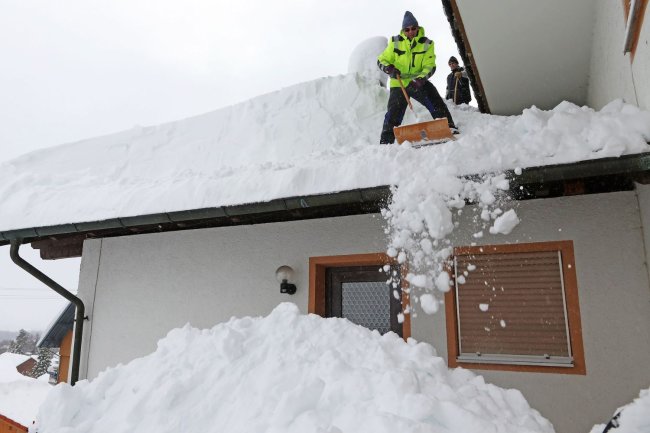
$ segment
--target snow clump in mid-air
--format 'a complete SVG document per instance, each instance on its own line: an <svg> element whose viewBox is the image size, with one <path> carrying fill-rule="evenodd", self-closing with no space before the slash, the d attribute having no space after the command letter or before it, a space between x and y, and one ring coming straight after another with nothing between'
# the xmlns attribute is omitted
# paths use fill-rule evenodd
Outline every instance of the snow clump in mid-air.
<svg viewBox="0 0 650 433"><path fill-rule="evenodd" d="M343 319L300 314L295 304L285 303L275 308L268 316L235 318L205 330L186 327L173 330L159 342L155 353L105 371L92 381L80 381L75 386L57 385L41 408L37 423L39 433L130 433L134 432L273 433L485 433L552 433L553 426L529 405L518 390L501 388L484 382L484 378L464 369L450 370L429 344L404 340L392 332L383 335Z"/></svg>

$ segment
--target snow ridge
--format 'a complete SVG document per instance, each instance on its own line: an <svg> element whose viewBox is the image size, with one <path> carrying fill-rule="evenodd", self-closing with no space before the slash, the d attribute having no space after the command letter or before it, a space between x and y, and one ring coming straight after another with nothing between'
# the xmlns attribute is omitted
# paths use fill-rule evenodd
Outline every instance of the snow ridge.
<svg viewBox="0 0 650 433"><path fill-rule="evenodd" d="M451 432L550 433L554 428L529 405L519 391L502 389L484 382L483 378L463 369L449 370L430 345L411 340L407 343L393 333L381 335L343 319L325 319L315 315L302 315L294 304L283 303L266 317L234 318L209 330L200 330L187 326L172 331L159 342L156 352L122 366L106 370L91 382L81 381L74 387L58 384L41 408L38 419L40 433L158 432L285 432L306 433Z"/></svg>

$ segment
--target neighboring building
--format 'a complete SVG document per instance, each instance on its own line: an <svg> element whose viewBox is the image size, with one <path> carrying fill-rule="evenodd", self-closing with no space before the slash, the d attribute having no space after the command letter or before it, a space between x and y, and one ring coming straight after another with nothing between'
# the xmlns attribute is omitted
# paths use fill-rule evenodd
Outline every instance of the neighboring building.
<svg viewBox="0 0 650 433"><path fill-rule="evenodd" d="M398 273L405 271L387 258L383 221L378 212L391 191L385 186L283 198L268 202L139 215L93 222L69 220L63 225L2 231L5 241L24 237L49 258L82 256L78 296L84 301L87 317L82 344L80 378L93 378L106 368L152 352L165 333L188 322L197 327L209 327L232 316L264 315L282 301L294 301L303 311L329 316L342 316L367 325L433 344L450 365L474 369L496 385L520 389L532 405L553 422L558 432L585 432L649 385L650 276L647 265L650 240L650 153L526 169L512 180L511 188L522 222L513 234L478 238L462 228L453 235L456 287L446 297L446 310L430 316L421 313L398 324L394 313L410 299L396 287L397 296L377 296L377 289L385 290L386 275L377 269L388 263ZM625 20L622 2L590 1L541 3L516 1L480 2L443 0L482 108L507 115L532 105L548 108L566 99L598 106L618 96L647 109L650 103L648 25L638 27L635 60L621 52ZM283 294L275 272L281 265L293 268L285 283L296 285L296 295ZM475 214L470 206L460 219L470 220ZM649 13L643 8L640 23ZM54 331L61 338L64 329Z"/></svg>
<svg viewBox="0 0 650 433"><path fill-rule="evenodd" d="M44 347L54 349L58 349L58 357L53 358L53 362L48 372L50 375L50 382L54 384L68 381L70 364L70 358L72 347L73 326L75 314L75 309L74 305L70 303L63 309L59 315L48 327L46 331L37 344L37 347Z"/></svg>
<svg viewBox="0 0 650 433"><path fill-rule="evenodd" d="M22 375L31 377L31 373L33 369L36 364L36 360L32 357L30 355L30 357L16 367L17 371Z"/></svg>
<svg viewBox="0 0 650 433"><path fill-rule="evenodd" d="M28 433L28 428L17 422L7 417L0 414L0 433L17 433L21 432Z"/></svg>
<svg viewBox="0 0 650 433"><path fill-rule="evenodd" d="M36 363L35 359L28 355L19 354L7 352L0 354L0 373L0 381L8 381L13 378L15 381L15 373L30 377L30 373L33 367ZM15 371L8 371L11 369Z"/></svg>

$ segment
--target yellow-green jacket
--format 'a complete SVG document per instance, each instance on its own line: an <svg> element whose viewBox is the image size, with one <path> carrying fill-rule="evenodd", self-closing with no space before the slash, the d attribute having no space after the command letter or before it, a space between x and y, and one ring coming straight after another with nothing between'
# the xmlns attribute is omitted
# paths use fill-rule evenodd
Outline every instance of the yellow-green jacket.
<svg viewBox="0 0 650 433"><path fill-rule="evenodd" d="M398 35L391 38L386 48L378 57L378 66L382 71L387 72L385 68L392 64L401 72L401 76L404 86L408 86L411 80L418 78L428 79L432 76L436 69L434 48L434 42L425 36L424 28L420 27L417 35L410 42L403 31ZM399 83L395 78L391 78L390 83L390 87L399 87Z"/></svg>

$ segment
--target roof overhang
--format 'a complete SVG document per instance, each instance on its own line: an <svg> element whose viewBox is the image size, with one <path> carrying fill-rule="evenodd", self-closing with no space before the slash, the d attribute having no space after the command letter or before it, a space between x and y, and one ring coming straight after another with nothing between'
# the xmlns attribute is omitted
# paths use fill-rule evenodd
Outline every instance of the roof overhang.
<svg viewBox="0 0 650 433"><path fill-rule="evenodd" d="M569 2L561 0L548 0L541 2L510 0L483 1L465 0L441 0L462 58L470 76L475 94L482 112L505 115L518 114L525 108L534 105L541 109L551 109L564 100L580 105L586 102L592 46L595 5L592 0L576 0Z"/></svg>
<svg viewBox="0 0 650 433"><path fill-rule="evenodd" d="M390 201L391 191L389 185L370 188L273 200L268 202L144 215L89 222L30 228L0 232L0 246L8 244L13 240L19 240L41 250L41 258L52 259L81 256L83 240L90 238L100 238L169 231L277 222L373 213L379 212ZM650 183L650 153L639 154L523 169L520 175L511 170L504 172L510 181L510 196L517 200L632 190L635 183ZM479 178L484 175L476 174L467 178Z"/></svg>

